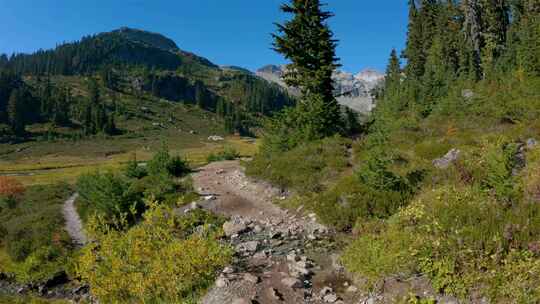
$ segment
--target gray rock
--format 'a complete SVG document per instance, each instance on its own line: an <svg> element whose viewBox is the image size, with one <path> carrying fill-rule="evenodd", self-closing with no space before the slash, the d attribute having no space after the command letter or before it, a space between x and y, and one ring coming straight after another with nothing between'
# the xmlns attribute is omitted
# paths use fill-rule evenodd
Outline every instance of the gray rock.
<svg viewBox="0 0 540 304"><path fill-rule="evenodd" d="M249 304L253 303L252 301L244 298L238 298L234 300L230 303L233 304Z"/></svg>
<svg viewBox="0 0 540 304"><path fill-rule="evenodd" d="M217 279L215 283L216 287L220 288L224 288L228 286L229 282L228 279L224 278L225 277L221 277Z"/></svg>
<svg viewBox="0 0 540 304"><path fill-rule="evenodd" d="M234 268L230 266L225 267L222 272L222 273L227 274L231 274L235 272Z"/></svg>
<svg viewBox="0 0 540 304"><path fill-rule="evenodd" d="M282 296L278 291L278 290L274 288L270 288L267 290L268 296L272 298L279 301L283 300Z"/></svg>
<svg viewBox="0 0 540 304"><path fill-rule="evenodd" d="M330 293L323 297L323 300L327 303L334 303L338 300L338 296L334 293Z"/></svg>
<svg viewBox="0 0 540 304"><path fill-rule="evenodd" d="M227 237L231 237L233 235L242 233L246 231L248 226L244 223L238 220L233 220L225 223L224 222L223 228L224 232Z"/></svg>
<svg viewBox="0 0 540 304"><path fill-rule="evenodd" d="M259 278L253 274L247 273L243 275L243 278L244 280L254 284L257 284L259 282Z"/></svg>
<svg viewBox="0 0 540 304"><path fill-rule="evenodd" d="M236 249L238 252L242 252L253 253L257 250L259 246L259 242L257 241L250 241L248 242L242 243L237 246Z"/></svg>
<svg viewBox="0 0 540 304"><path fill-rule="evenodd" d="M257 260L262 260L267 258L268 256L267 252L263 251L259 252L258 252L253 255L253 258Z"/></svg>
<svg viewBox="0 0 540 304"><path fill-rule="evenodd" d="M333 293L333 289L330 287L327 286L323 288L320 292L320 294L322 297L328 294L329 294Z"/></svg>
<svg viewBox="0 0 540 304"><path fill-rule="evenodd" d="M299 279L291 277L289 277L281 280L281 283L285 286L289 288L297 289L302 288L304 287L302 281L299 280Z"/></svg>
<svg viewBox="0 0 540 304"><path fill-rule="evenodd" d="M352 285L348 287L346 291L349 293L356 293L358 290L359 289L355 286Z"/></svg>
<svg viewBox="0 0 540 304"><path fill-rule="evenodd" d="M468 100L474 97L474 95L475 95L473 91L469 89L463 89L461 93L463 98Z"/></svg>
<svg viewBox="0 0 540 304"><path fill-rule="evenodd" d="M262 232L263 230L263 228L259 225L255 225L253 229L254 232L258 234Z"/></svg>
<svg viewBox="0 0 540 304"><path fill-rule="evenodd" d="M538 143L536 139L532 138L531 138L527 140L526 143L527 148L530 149L534 148Z"/></svg>
<svg viewBox="0 0 540 304"><path fill-rule="evenodd" d="M446 155L433 161L433 165L437 168L442 169L447 169L450 165L458 160L461 153L462 152L458 149L453 148Z"/></svg>

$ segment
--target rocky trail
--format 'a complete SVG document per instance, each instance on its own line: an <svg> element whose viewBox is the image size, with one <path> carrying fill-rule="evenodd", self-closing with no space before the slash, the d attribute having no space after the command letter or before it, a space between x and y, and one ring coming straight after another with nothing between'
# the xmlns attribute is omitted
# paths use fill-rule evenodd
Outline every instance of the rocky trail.
<svg viewBox="0 0 540 304"><path fill-rule="evenodd" d="M193 175L194 186L202 196L201 201L192 204L179 211L185 213L194 208L203 208L231 218L223 226L227 241L236 250L233 264L225 268L208 293L200 302L204 304L285 303L364 303L362 297L344 274L337 261L337 257L332 251L333 235L327 228L318 223L314 214L304 215L301 208L294 213L277 207L273 202L287 198L279 190L265 183L249 179L238 161L226 161L209 164Z"/></svg>
<svg viewBox="0 0 540 304"><path fill-rule="evenodd" d="M72 240L74 244L78 246L82 246L86 244L87 240L80 217L76 209L74 204L79 195L75 193L67 200L65 202L63 206L62 211L65 221L65 228Z"/></svg>

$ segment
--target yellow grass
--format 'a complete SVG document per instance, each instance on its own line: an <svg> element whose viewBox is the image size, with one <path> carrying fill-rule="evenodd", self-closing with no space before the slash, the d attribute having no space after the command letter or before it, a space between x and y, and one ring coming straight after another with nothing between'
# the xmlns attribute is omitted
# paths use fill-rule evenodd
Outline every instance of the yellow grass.
<svg viewBox="0 0 540 304"><path fill-rule="evenodd" d="M54 154L41 157L31 157L20 159L13 161L0 161L0 172L4 174L15 174L17 179L27 186L31 185L46 184L61 182L74 183L80 175L97 170L118 170L129 160L135 155L139 161L147 161L152 157L153 152L141 149L131 151L106 157L66 156ZM188 159L191 165L195 167L206 164L206 160L209 154L217 152L227 147L231 147L237 150L241 156L248 157L253 155L257 152L258 146L258 141L253 142L239 137L228 137L224 142L215 142L201 143L201 147L182 149L171 149L171 154L179 154Z"/></svg>

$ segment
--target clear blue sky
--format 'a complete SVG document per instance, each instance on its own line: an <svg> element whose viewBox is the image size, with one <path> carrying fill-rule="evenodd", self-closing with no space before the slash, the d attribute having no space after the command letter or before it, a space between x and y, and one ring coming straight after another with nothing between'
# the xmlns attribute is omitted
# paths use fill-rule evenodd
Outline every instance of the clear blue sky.
<svg viewBox="0 0 540 304"><path fill-rule="evenodd" d="M161 33L173 39L182 49L196 53L209 59L217 64L242 66L253 70L270 63L283 63L282 57L270 49L272 40L270 35L275 29L274 22L285 20L285 16L279 12L279 6L284 0L88 0L0 0L0 16L2 32L0 40L0 53L32 52L40 48L47 49L65 41L78 40L81 36L116 29L122 26L127 26ZM339 42L338 53L345 70L355 72L367 67L384 70L391 47L402 49L405 39L407 16L406 0L327 0L328 8L337 15L329 22Z"/></svg>

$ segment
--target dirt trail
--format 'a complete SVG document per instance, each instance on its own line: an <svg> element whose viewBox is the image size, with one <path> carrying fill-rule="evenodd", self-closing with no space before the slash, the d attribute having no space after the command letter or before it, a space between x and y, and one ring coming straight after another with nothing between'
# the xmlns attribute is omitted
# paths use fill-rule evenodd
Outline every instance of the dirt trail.
<svg viewBox="0 0 540 304"><path fill-rule="evenodd" d="M285 304L302 303L357 303L358 294L345 294L343 284L348 284L341 270L331 259L336 257L328 245L333 239L327 228L319 224L313 214L305 215L299 210L292 212L279 208L274 202L286 198L282 192L268 184L247 178L243 168L237 160L212 163L200 169L193 177L195 188L203 197L196 206L232 218L224 227L228 243L235 248L235 256L233 264L225 269L207 295L201 300L201 304L281 303ZM178 212L188 212L193 206L188 206Z"/></svg>
<svg viewBox="0 0 540 304"><path fill-rule="evenodd" d="M79 195L78 193L74 193L69 199L65 201L62 210L65 221L65 228L68 233L72 239L73 243L78 246L82 246L86 244L87 240L79 214L77 212L74 204Z"/></svg>
<svg viewBox="0 0 540 304"><path fill-rule="evenodd" d="M216 213L228 216L240 216L249 218L254 220L283 219L287 217L287 212L272 204L272 200L276 199L280 194L278 190L265 183L251 181L245 176L243 167L236 161L225 161L221 162L215 162L201 168L197 173L193 174L194 185L196 190L207 199L201 203L203 207Z"/></svg>

